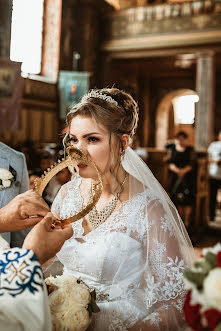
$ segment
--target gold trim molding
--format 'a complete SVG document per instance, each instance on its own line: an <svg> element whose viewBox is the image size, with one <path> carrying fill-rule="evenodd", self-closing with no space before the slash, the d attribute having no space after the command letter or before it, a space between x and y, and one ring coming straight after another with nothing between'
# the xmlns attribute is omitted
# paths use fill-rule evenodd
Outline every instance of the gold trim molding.
<svg viewBox="0 0 221 331"><path fill-rule="evenodd" d="M221 42L221 30L212 30L214 31L195 32L179 33L171 35L157 35L155 36L151 35L143 37L130 38L114 40L106 41L102 44L101 50L111 52L118 51L139 50L157 48L164 47L166 48L176 46L185 46L213 44L216 43Z"/></svg>

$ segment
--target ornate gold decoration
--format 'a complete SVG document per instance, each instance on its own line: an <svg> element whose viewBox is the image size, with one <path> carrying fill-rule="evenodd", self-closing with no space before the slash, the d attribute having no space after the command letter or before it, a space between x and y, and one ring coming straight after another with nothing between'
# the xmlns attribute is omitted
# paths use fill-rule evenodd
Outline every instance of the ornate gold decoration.
<svg viewBox="0 0 221 331"><path fill-rule="evenodd" d="M128 175L126 172L123 182L122 182L118 191L114 196L114 198L99 212L97 211L96 206L89 212L88 217L89 220L94 229L96 228L106 221L111 214L112 214L115 209L121 193L126 182Z"/></svg>
<svg viewBox="0 0 221 331"><path fill-rule="evenodd" d="M92 195L90 200L86 206L79 212L73 216L67 219L57 220L53 222L53 227L61 223L66 224L77 221L89 213L93 209L100 197L103 189L102 179L100 174L94 162L88 159L86 155L83 151L72 146L68 145L66 149L67 157L60 160L45 171L43 175L39 178L35 179L35 191L41 196L46 186L51 179L53 177L60 171L65 168L69 166L75 166L79 163L89 165L95 168L98 177L98 181L93 185Z"/></svg>

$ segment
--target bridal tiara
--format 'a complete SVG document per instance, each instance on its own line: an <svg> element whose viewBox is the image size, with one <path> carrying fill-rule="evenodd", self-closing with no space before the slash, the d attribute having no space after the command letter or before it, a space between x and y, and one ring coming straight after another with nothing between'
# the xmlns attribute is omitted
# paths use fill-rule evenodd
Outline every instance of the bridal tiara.
<svg viewBox="0 0 221 331"><path fill-rule="evenodd" d="M106 94L103 94L99 92L93 90L91 91L84 96L83 96L82 100L83 102L87 100L87 99L91 97L96 98L98 98L104 100L113 104L117 106L118 106L118 102L115 100L110 96Z"/></svg>

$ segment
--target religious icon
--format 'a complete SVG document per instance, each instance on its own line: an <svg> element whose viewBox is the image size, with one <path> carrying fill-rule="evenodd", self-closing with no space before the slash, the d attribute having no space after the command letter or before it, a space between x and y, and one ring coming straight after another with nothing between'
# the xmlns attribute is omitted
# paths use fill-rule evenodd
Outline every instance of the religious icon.
<svg viewBox="0 0 221 331"><path fill-rule="evenodd" d="M76 92L78 88L77 84L74 83L70 85L70 96L73 97L74 97Z"/></svg>
<svg viewBox="0 0 221 331"><path fill-rule="evenodd" d="M89 86L89 73L85 72L64 71L60 71L59 73L59 77L58 86L60 97L60 117L61 119L65 119L65 118L70 106L77 104L81 99L83 95L84 95L88 92Z"/></svg>

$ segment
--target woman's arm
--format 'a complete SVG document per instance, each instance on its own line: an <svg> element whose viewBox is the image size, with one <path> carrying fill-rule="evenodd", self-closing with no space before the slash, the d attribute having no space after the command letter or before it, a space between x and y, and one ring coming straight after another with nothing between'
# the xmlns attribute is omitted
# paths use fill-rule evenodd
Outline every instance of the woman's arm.
<svg viewBox="0 0 221 331"><path fill-rule="evenodd" d="M193 167L192 169L192 166L188 165L183 168L178 169L178 173L177 171L178 177L182 178L184 176L189 172L192 171Z"/></svg>
<svg viewBox="0 0 221 331"><path fill-rule="evenodd" d="M174 154L172 149L170 148L169 147L165 160L168 164L168 169L176 174L178 174L180 170L175 164L174 161L175 161L174 158Z"/></svg>
<svg viewBox="0 0 221 331"><path fill-rule="evenodd" d="M189 156L189 160L187 165L186 166L182 168L178 168L174 163L170 163L169 165L169 169L173 172L177 174L179 178L180 178L184 177L187 173L192 171L194 169L196 162L196 154L193 148L192 147L188 147L191 148Z"/></svg>
<svg viewBox="0 0 221 331"><path fill-rule="evenodd" d="M170 163L168 167L169 169L170 170L175 173L177 174L181 171L180 170L174 163Z"/></svg>

